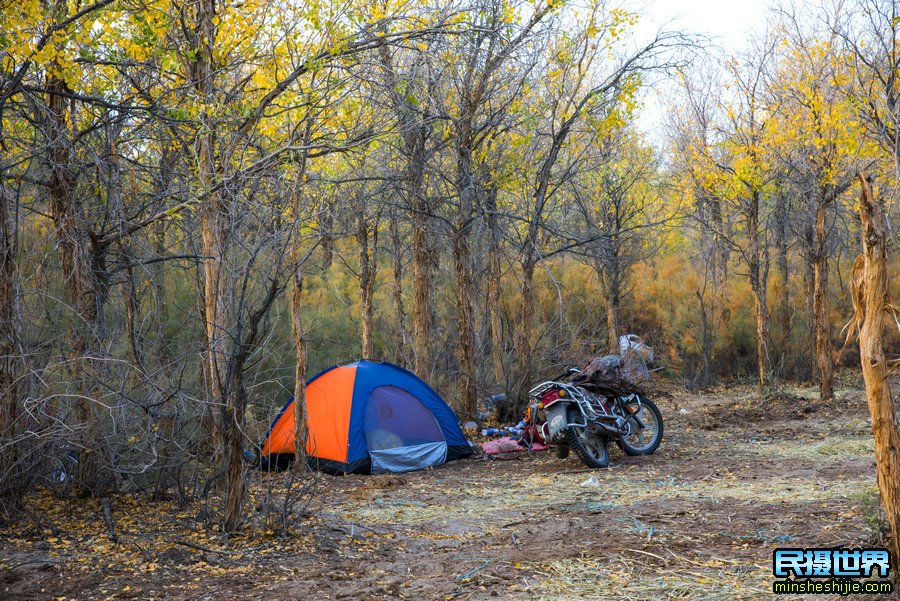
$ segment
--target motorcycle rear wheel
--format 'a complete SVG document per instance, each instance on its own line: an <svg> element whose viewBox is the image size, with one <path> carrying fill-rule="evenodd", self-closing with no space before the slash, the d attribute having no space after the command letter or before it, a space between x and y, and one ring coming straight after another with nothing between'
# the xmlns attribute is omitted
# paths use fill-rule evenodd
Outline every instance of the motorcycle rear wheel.
<svg viewBox="0 0 900 601"><path fill-rule="evenodd" d="M585 465L592 468L607 468L610 463L607 445L608 441L605 437L591 433L586 426L569 426L566 431L566 438L570 447L578 456ZM584 418L575 407L569 407L567 411L567 419L568 423L584 422Z"/></svg>

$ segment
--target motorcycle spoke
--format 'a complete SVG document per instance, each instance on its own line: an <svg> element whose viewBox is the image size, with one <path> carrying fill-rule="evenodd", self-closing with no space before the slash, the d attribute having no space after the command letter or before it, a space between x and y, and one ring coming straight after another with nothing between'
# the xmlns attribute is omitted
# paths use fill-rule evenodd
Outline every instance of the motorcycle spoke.
<svg viewBox="0 0 900 601"><path fill-rule="evenodd" d="M602 455L602 449L600 448L603 443L603 441L596 437L590 436L589 447L592 453L595 458L600 458Z"/></svg>
<svg viewBox="0 0 900 601"><path fill-rule="evenodd" d="M636 411L630 415L630 419L632 426L629 433L625 439L629 446L639 451L649 447L654 441L658 427L655 416L651 411L646 411L641 404Z"/></svg>
<svg viewBox="0 0 900 601"><path fill-rule="evenodd" d="M586 428L578 427L578 437L582 440L585 450L589 452L592 457L598 459L603 455L600 445L604 443L597 437L589 434Z"/></svg>

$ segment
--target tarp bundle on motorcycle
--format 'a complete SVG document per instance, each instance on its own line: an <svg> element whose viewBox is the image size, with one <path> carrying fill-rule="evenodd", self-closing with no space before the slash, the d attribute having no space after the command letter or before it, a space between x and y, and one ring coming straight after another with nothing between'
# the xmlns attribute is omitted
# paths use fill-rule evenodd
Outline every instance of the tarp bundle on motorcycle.
<svg viewBox="0 0 900 601"><path fill-rule="evenodd" d="M401 472L421 469L470 455L473 451L460 428L458 418L440 396L413 373L390 363L363 361L331 367L308 381L306 392L308 433L307 454L314 466L332 473L364 473ZM281 410L273 422L261 453L263 461L270 465L282 463L294 455L294 412L292 398Z"/></svg>

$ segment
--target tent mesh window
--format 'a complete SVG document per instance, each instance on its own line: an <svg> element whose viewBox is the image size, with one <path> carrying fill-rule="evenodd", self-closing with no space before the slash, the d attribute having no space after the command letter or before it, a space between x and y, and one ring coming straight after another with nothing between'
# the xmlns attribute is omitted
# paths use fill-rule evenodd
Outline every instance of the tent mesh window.
<svg viewBox="0 0 900 601"><path fill-rule="evenodd" d="M392 386L382 386L375 389L369 397L366 409L364 430L369 450L374 451L440 442L445 441L442 432L434 417L417 398L402 389Z"/></svg>

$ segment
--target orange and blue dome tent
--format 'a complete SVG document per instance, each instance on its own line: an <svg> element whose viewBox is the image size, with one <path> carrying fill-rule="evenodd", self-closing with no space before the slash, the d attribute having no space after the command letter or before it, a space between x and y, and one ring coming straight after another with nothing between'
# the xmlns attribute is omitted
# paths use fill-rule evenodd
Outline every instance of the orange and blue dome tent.
<svg viewBox="0 0 900 601"><path fill-rule="evenodd" d="M308 381L306 391L308 435L306 452L311 464L329 473L368 473L401 472L421 469L470 455L472 450L460 427L458 418L443 399L423 381L411 372L390 363L362 361L328 368ZM264 465L283 465L295 455L293 397L281 410L272 424L261 452Z"/></svg>

